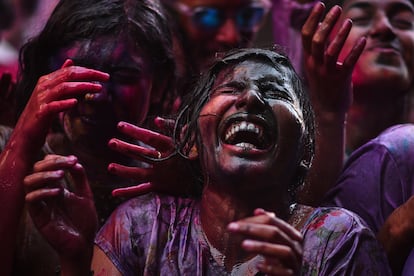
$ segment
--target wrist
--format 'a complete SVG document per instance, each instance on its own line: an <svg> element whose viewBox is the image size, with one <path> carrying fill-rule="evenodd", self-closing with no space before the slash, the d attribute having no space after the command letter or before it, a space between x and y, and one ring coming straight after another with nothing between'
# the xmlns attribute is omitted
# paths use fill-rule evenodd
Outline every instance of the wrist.
<svg viewBox="0 0 414 276"><path fill-rule="evenodd" d="M315 110L315 119L318 125L328 126L335 127L344 127L345 125L347 114L346 112L336 111L320 111L316 112Z"/></svg>

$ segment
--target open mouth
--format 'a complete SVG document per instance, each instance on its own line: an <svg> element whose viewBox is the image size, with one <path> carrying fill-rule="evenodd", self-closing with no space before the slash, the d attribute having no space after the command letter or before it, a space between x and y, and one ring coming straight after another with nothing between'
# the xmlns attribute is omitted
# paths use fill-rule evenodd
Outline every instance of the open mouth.
<svg viewBox="0 0 414 276"><path fill-rule="evenodd" d="M277 130L275 128L271 128L262 117L256 116L251 117L243 116L239 116L228 119L224 124L221 139L226 144L231 145L247 150L253 149L258 150L265 150L271 147L275 142L275 135L271 134Z"/></svg>

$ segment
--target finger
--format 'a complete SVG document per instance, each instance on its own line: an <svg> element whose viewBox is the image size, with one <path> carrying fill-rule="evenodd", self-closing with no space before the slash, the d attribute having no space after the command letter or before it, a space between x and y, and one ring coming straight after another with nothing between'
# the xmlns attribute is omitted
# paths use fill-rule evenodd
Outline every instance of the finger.
<svg viewBox="0 0 414 276"><path fill-rule="evenodd" d="M287 222L277 217L275 213L273 212L269 212L263 209L259 208L254 211L255 215L259 215L263 214L267 215L270 219L271 223L279 228L291 238L299 242L303 242L303 237L301 233L297 229Z"/></svg>
<svg viewBox="0 0 414 276"><path fill-rule="evenodd" d="M63 82L76 81L96 81L105 82L109 80L109 74L101 71L96 70L78 66L69 66L71 67L66 67L53 72L40 78L39 77L38 85L41 85L43 89L50 89Z"/></svg>
<svg viewBox="0 0 414 276"><path fill-rule="evenodd" d="M117 175L121 177L132 179L136 180L139 183L150 182L154 176L154 172L152 169L148 168L129 167L114 163L110 163L108 167L108 171L113 174Z"/></svg>
<svg viewBox="0 0 414 276"><path fill-rule="evenodd" d="M167 151L171 151L174 146L172 139L169 137L153 131L143 128L138 127L134 125L124 122L120 122L118 125L118 130L124 134L125 134L157 149L164 152Z"/></svg>
<svg viewBox="0 0 414 276"><path fill-rule="evenodd" d="M49 90L47 96L47 101L51 100L62 99L66 99L93 93L99 93L102 89L102 85L98 83L82 82L65 82L57 84L54 88Z"/></svg>
<svg viewBox="0 0 414 276"><path fill-rule="evenodd" d="M230 223L228 227L229 231L235 233L240 234L248 238L271 242L278 243L286 245L293 245L293 240L289 236L280 229L272 225L241 222L240 221L236 223Z"/></svg>
<svg viewBox="0 0 414 276"><path fill-rule="evenodd" d="M23 182L25 189L26 193L48 186L55 184L56 186L59 180L63 179L64 175L64 171L62 170L58 170L56 171L50 171L34 173L29 175L24 178Z"/></svg>
<svg viewBox="0 0 414 276"><path fill-rule="evenodd" d="M280 264L285 267L293 269L295 271L299 269L301 261L302 251L298 252L290 247L289 246L271 243L253 240L244 240L242 243L242 248L247 252L253 254L259 254L265 257L265 262L268 264Z"/></svg>
<svg viewBox="0 0 414 276"><path fill-rule="evenodd" d="M73 191L76 195L87 198L92 199L93 199L93 195L90 188L87 177L86 173L83 167L80 163L76 163L75 165L68 169L70 177L71 177L71 182L73 187Z"/></svg>
<svg viewBox="0 0 414 276"><path fill-rule="evenodd" d="M326 54L325 58L328 68L335 68L336 66L339 55L351 30L352 26L352 22L350 19L346 19L344 23L342 25L337 34L326 50Z"/></svg>
<svg viewBox="0 0 414 276"><path fill-rule="evenodd" d="M365 47L366 43L366 37L363 37L359 38L354 46L351 51L345 59L343 63L343 65L348 71L352 71L358 59L362 53Z"/></svg>
<svg viewBox="0 0 414 276"><path fill-rule="evenodd" d="M153 184L149 182L145 183L130 187L120 188L116 189L112 191L112 196L117 197L132 197L147 194L147 193L155 191Z"/></svg>
<svg viewBox="0 0 414 276"><path fill-rule="evenodd" d="M324 61L324 56L325 48L328 42L328 38L330 33L335 25L341 14L341 8L338 6L334 6L328 13L317 29L312 39L312 43L311 50L313 56L316 62L323 63Z"/></svg>
<svg viewBox="0 0 414 276"><path fill-rule="evenodd" d="M241 234L250 236L255 237L259 237L264 240L275 241L281 242L284 241L290 243L291 240L302 242L302 237L301 233L288 223L281 219L276 217L275 213L266 212L265 214L259 215L234 222L230 223L228 227L229 231L237 232Z"/></svg>
<svg viewBox="0 0 414 276"><path fill-rule="evenodd" d="M175 125L175 120L171 119L167 119L160 117L156 117L154 120L154 122L157 128L164 132L164 133L168 133L174 129Z"/></svg>
<svg viewBox="0 0 414 276"><path fill-rule="evenodd" d="M64 68L69 67L74 65L73 61L70 59L66 59L64 63L61 68Z"/></svg>
<svg viewBox="0 0 414 276"><path fill-rule="evenodd" d="M39 201L49 200L52 198L56 198L56 197L61 195L63 191L63 188L42 188L44 189L39 189L29 192L25 197L26 202L30 203L41 202Z"/></svg>
<svg viewBox="0 0 414 276"><path fill-rule="evenodd" d="M320 2L316 4L315 5L306 21L303 26L302 29L302 43L305 54L310 54L311 52L312 40L314 34L318 27L320 21L325 10L325 5L321 2Z"/></svg>
<svg viewBox="0 0 414 276"><path fill-rule="evenodd" d="M35 115L35 117L39 118L46 117L57 114L64 111L68 110L72 108L76 105L78 101L75 99L66 99L68 100L54 101L47 104L43 104L41 105L39 110Z"/></svg>
<svg viewBox="0 0 414 276"><path fill-rule="evenodd" d="M77 158L75 156L71 155L72 156L66 156L56 155L50 154L52 155L46 155L44 159L37 162L35 164L33 167L33 172L52 171L50 170L66 169L72 167L77 162Z"/></svg>
<svg viewBox="0 0 414 276"><path fill-rule="evenodd" d="M136 145L114 138L108 142L108 146L113 150L130 157L133 158L150 163L152 162L147 159L144 157L148 157L160 159L162 155L159 151Z"/></svg>

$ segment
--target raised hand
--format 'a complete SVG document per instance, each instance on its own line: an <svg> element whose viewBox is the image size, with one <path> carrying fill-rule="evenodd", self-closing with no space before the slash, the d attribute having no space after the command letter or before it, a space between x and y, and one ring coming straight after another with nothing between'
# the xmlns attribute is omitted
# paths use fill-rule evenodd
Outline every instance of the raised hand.
<svg viewBox="0 0 414 276"><path fill-rule="evenodd" d="M93 198L84 169L77 161L76 156L71 156L47 155L44 159L36 163L33 169L33 173L25 177L24 182L26 194L25 198L31 218L39 231L58 253L62 259L79 260L85 260L87 267L91 257L93 242L98 223Z"/></svg>
<svg viewBox="0 0 414 276"><path fill-rule="evenodd" d="M343 114L347 112L352 102L352 93L351 78L353 69L357 61L365 46L366 41L365 37L361 37L346 56L342 63L338 59L339 55L350 32L352 27L352 21L349 19L345 19L332 39L331 34L341 15L341 7L335 6L330 10L322 21L320 21L325 10L324 3L317 3L309 16L302 29L302 40L304 52L304 64L312 103L316 113L320 112L338 112Z"/></svg>
<svg viewBox="0 0 414 276"><path fill-rule="evenodd" d="M302 255L302 235L292 226L281 219L277 218L274 213L267 212L262 209L256 209L253 217L248 218L233 222L228 225L228 230L235 234L241 235L245 238L242 243L242 249L249 253L257 254L263 256L264 262L258 264L258 270L267 275L298 275L301 269Z"/></svg>
<svg viewBox="0 0 414 276"><path fill-rule="evenodd" d="M101 90L101 85L93 82L104 82L109 79L109 75L102 72L81 67L73 66L72 60L67 60L61 69L40 78L14 129L6 146L0 155L0 199L6 211L0 213L0 217L3 227L0 226L0 242L4 249L0 254L0 265L6 275L11 271L11 263L15 237L24 201L24 194L23 179L31 170L40 150L44 143L52 121L59 112L72 108L77 102L77 98L84 96L88 93L95 93Z"/></svg>
<svg viewBox="0 0 414 276"><path fill-rule="evenodd" d="M124 188L120 188L113 191L113 196L127 196L131 197L147 193L152 191L165 193L175 195L190 195L195 193L194 181L191 174L188 170L188 163L192 162L175 153L175 146L172 139L162 134L132 125L124 122L119 122L118 127L120 132L134 139L142 142L152 147L152 149L125 142L114 138L109 141L109 147L123 154L141 161L147 162L150 166L146 168L132 167L128 167L120 164L112 163L108 166L108 170L116 175L136 180L140 184L136 186ZM164 121L159 121L157 125L168 123Z"/></svg>
<svg viewBox="0 0 414 276"><path fill-rule="evenodd" d="M102 89L102 85L95 82L106 82L109 78L109 74L95 70L82 67L74 66L72 60L67 60L63 65L61 69L39 78L36 86L16 126L15 132L22 131L24 135L31 137L44 137L49 129L52 119L60 112L70 109L76 105L78 97L82 97L89 93L94 93L98 92Z"/></svg>
<svg viewBox="0 0 414 276"><path fill-rule="evenodd" d="M345 125L346 115L352 102L352 71L366 44L366 37L361 37L341 62L339 57L345 42L352 28L351 20L345 19L335 34L334 28L341 16L341 8L337 5L330 10L322 21L320 21L325 10L324 3L317 3L313 9L302 29L302 38L304 53L304 64L312 106L315 112L316 130L316 151L313 163L305 181L305 185L298 195L301 203L308 205L318 206L323 196L333 185L342 169L345 152Z"/></svg>

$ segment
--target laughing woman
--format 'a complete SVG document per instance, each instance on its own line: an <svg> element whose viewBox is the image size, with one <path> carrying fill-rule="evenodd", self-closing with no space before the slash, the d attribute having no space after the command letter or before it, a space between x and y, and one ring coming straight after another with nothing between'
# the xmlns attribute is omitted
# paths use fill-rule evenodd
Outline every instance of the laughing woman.
<svg viewBox="0 0 414 276"><path fill-rule="evenodd" d="M257 49L245 49L230 53L216 62L200 81L195 91L195 95L178 118L177 129L185 131L176 133L178 152L199 160L203 191L200 199L182 198L152 193L132 199L120 206L111 216L96 237L92 268L98 274L102 272L118 275L255 275L259 272L271 275L387 275L389 271L386 259L374 236L354 214L341 208L315 208L294 204L294 192L302 183L313 156L313 118L309 103L300 81L286 57L272 51ZM77 248L72 245L81 243L87 234L84 218L80 219L78 213L67 213L69 201L56 201L57 197L70 198L76 193L77 199L86 203L91 201L86 181L77 181L75 192L66 191L58 193L50 186L53 171L64 169L65 165L49 164L47 160L36 163L36 171L25 179L30 207L33 219L49 242L60 248L62 268L66 274L80 275L89 273L88 269L79 266L79 256L89 256L93 248ZM120 151L136 152L136 146L113 139ZM138 128L124 123L124 131L135 136ZM68 238L79 243L66 244ZM49 216L50 211L57 215L53 218ZM61 229L60 235L56 235L56 229Z"/></svg>

